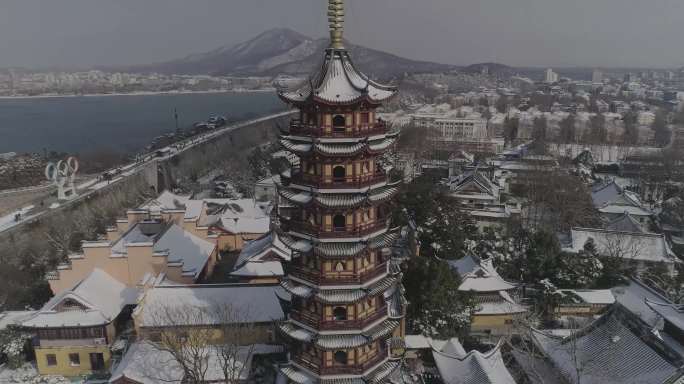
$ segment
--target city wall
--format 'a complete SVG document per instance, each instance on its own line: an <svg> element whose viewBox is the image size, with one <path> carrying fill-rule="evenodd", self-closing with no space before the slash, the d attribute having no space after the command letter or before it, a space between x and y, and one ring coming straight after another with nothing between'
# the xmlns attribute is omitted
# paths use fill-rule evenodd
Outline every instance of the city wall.
<svg viewBox="0 0 684 384"><path fill-rule="evenodd" d="M33 274L51 270L79 245L80 241L94 238L117 218L123 216L128 209L138 206L161 190L172 185L180 179L190 174L202 176L221 164L244 161L254 147L272 141L278 134L278 125L286 124L289 117L285 116L241 127L207 141L167 159L151 162L134 174L99 190L88 192L84 198L63 205L56 209L46 211L38 217L21 223L0 234L0 263L7 263L15 268L28 264L32 265ZM11 283L0 281L0 291L8 292L9 301L5 304L10 308L33 303L40 304L48 299L40 296L49 292L36 277L26 275ZM40 292L27 297L22 294L28 292Z"/></svg>

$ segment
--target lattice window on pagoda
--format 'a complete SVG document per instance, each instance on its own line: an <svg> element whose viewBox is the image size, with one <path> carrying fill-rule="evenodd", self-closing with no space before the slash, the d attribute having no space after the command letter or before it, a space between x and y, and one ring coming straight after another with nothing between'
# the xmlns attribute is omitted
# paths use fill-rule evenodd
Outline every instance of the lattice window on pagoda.
<svg viewBox="0 0 684 384"><path fill-rule="evenodd" d="M364 363L373 359L378 355L378 343L377 341L357 349L357 362L360 364Z"/></svg>
<svg viewBox="0 0 684 384"><path fill-rule="evenodd" d="M332 117L333 132L338 133L344 133L346 129L346 119L344 115L336 115Z"/></svg>
<svg viewBox="0 0 684 384"><path fill-rule="evenodd" d="M357 304L357 310L358 318L366 318L372 316L376 311L376 298L371 298Z"/></svg>
<svg viewBox="0 0 684 384"><path fill-rule="evenodd" d="M333 361L335 365L348 365L349 361L349 354L345 351L337 351L333 353Z"/></svg>
<svg viewBox="0 0 684 384"><path fill-rule="evenodd" d="M370 116L368 112L362 112L360 115L360 123L364 125L368 125L370 122Z"/></svg>
<svg viewBox="0 0 684 384"><path fill-rule="evenodd" d="M333 216L333 231L336 232L342 232L346 231L346 222L347 220L345 215L338 214L338 215Z"/></svg>
<svg viewBox="0 0 684 384"><path fill-rule="evenodd" d="M346 167L342 165L338 165L333 168L333 181L336 182L345 182L346 180L347 173L346 171Z"/></svg>
<svg viewBox="0 0 684 384"><path fill-rule="evenodd" d="M333 310L333 317L335 321L344 321L348 320L348 317L347 308L343 306L338 306L340 307L335 307Z"/></svg>

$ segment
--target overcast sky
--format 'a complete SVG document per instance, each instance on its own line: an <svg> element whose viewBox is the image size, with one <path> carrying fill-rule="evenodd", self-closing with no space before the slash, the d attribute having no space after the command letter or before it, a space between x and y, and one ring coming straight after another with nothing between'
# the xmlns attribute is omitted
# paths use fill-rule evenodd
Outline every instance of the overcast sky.
<svg viewBox="0 0 684 384"><path fill-rule="evenodd" d="M684 65L684 0L349 0L346 37L353 42L407 57L460 65L489 61L520 66L573 66L664 67ZM323 37L326 32L324 10L327 0L0 0L0 67L15 66L35 67L140 64L162 61L241 42L273 27L288 27L314 37Z"/></svg>

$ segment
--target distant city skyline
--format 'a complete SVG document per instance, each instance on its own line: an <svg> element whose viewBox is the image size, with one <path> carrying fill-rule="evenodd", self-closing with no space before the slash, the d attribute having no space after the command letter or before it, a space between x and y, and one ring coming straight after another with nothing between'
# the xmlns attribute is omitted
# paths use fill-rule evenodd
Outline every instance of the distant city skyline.
<svg viewBox="0 0 684 384"><path fill-rule="evenodd" d="M407 0L362 0L349 0L346 36L353 43L411 58L460 65L484 62L497 62L513 66L625 68L671 68L684 66L684 54L680 48L681 27L684 23L684 2L677 0L578 0L571 2L556 0L425 0L418 2ZM0 67L52 68L56 67L73 68L145 64L171 60L243 42L269 29L280 27L290 28L314 38L326 36L325 22L319 16L327 4L322 0L232 0L228 2L168 0L62 0L55 2L40 0L11 0L0 3Z"/></svg>

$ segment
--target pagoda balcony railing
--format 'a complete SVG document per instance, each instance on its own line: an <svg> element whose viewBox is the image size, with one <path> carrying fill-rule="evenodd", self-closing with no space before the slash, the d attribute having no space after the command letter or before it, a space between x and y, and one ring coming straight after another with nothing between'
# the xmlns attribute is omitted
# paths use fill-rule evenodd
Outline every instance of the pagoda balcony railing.
<svg viewBox="0 0 684 384"><path fill-rule="evenodd" d="M316 361L308 356L298 355L294 358L294 362L303 367L315 373L320 374L320 361Z"/></svg>
<svg viewBox="0 0 684 384"><path fill-rule="evenodd" d="M337 365L330 367L324 366L323 361L317 361L309 356L301 355L294 356L293 361L297 364L317 374L322 375L345 374L350 374L359 375L363 374L370 369L377 366L382 362L388 358L388 354L386 348L380 348L377 353L377 355L362 363L343 365Z"/></svg>
<svg viewBox="0 0 684 384"><path fill-rule="evenodd" d="M387 125L384 121L380 121L360 124L356 126L335 128L331 126L321 126L314 124L309 124L303 123L299 120L291 120L289 133L292 135L300 135L317 137L350 138L378 135L386 133L387 129Z"/></svg>
<svg viewBox="0 0 684 384"><path fill-rule="evenodd" d="M387 181L387 175L381 172L377 172L371 175L359 176L352 176L341 178L325 177L318 175L312 175L301 172L301 168L293 168L292 172L291 181L293 183L309 186L320 189L333 189L356 188L363 188L382 183Z"/></svg>
<svg viewBox="0 0 684 384"><path fill-rule="evenodd" d="M336 276L330 273L326 275L326 274L315 270L300 266L294 265L286 266L287 270L290 275L318 285L327 284L363 284L372 280L379 276L387 273L387 263L384 262L369 270L357 273L353 276L340 275Z"/></svg>
<svg viewBox="0 0 684 384"><path fill-rule="evenodd" d="M384 219L380 218L373 222L366 224L351 225L342 227L336 227L332 225L316 225L306 222L294 220L287 220L286 227L291 230L297 232L320 238L342 238L366 236L386 228L390 225L389 219Z"/></svg>
<svg viewBox="0 0 684 384"><path fill-rule="evenodd" d="M357 329L359 330L367 327L381 319L387 316L387 307L383 306L368 317L362 319L350 320L325 320L321 319L321 315L303 311L296 311L294 310L290 312L290 318L317 330L324 331L344 330Z"/></svg>
<svg viewBox="0 0 684 384"><path fill-rule="evenodd" d="M378 365L383 361L387 359L388 357L387 351L384 349L379 349L377 355L365 362L346 366L340 365L329 367L322 366L320 370L320 375L327 375L348 374L359 375L363 374L368 370Z"/></svg>

